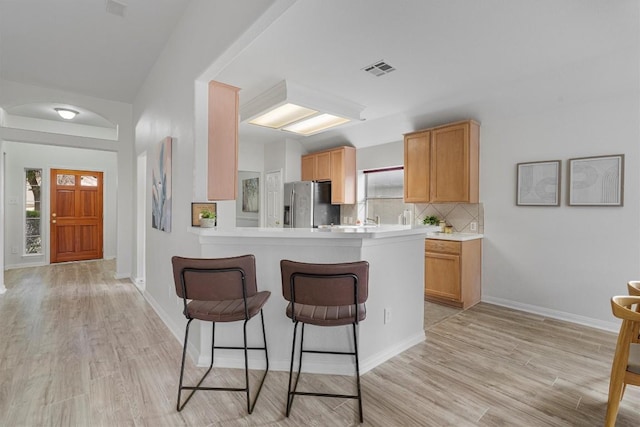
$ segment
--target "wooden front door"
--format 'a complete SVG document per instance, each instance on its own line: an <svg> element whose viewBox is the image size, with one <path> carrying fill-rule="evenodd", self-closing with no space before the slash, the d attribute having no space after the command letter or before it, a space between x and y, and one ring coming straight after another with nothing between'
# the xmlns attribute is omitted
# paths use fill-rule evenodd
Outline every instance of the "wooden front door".
<svg viewBox="0 0 640 427"><path fill-rule="evenodd" d="M101 259L103 255L103 173L99 172L58 169L51 169L51 191L50 226L51 234L50 239L51 243L50 258L50 263L97 259Z"/></svg>

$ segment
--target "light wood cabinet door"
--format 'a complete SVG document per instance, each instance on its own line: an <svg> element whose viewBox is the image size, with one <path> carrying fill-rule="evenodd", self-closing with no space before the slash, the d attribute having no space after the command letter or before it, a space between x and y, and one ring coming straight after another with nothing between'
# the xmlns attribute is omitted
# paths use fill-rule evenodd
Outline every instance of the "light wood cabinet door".
<svg viewBox="0 0 640 427"><path fill-rule="evenodd" d="M209 86L208 113L208 167L207 196L208 200L235 200L237 196L238 132L238 88L214 81L210 81Z"/></svg>
<svg viewBox="0 0 640 427"><path fill-rule="evenodd" d="M469 121L433 129L431 137L431 187L430 192L431 202L459 202L478 203L478 137L477 126L475 122Z"/></svg>
<svg viewBox="0 0 640 427"><path fill-rule="evenodd" d="M425 203L430 201L430 160L431 156L430 145L431 131L424 131L405 135L404 142L404 201L410 203Z"/></svg>
<svg viewBox="0 0 640 427"><path fill-rule="evenodd" d="M314 181L332 181L331 152L322 152L315 154L315 168Z"/></svg>
<svg viewBox="0 0 640 427"><path fill-rule="evenodd" d="M315 173L315 155L304 155L301 159L301 181L313 181Z"/></svg>
<svg viewBox="0 0 640 427"><path fill-rule="evenodd" d="M470 240L461 242L432 239L425 239L425 299L466 309L481 301L481 239Z"/></svg>
<svg viewBox="0 0 640 427"><path fill-rule="evenodd" d="M332 194L331 199L332 204L354 204L356 201L356 182L355 159L355 149L352 147L344 147L330 151L331 159L331 178L332 186L331 190Z"/></svg>
<svg viewBox="0 0 640 427"><path fill-rule="evenodd" d="M461 297L460 266L460 255L430 252L425 252L425 296L433 296L448 299L455 301L460 301Z"/></svg>

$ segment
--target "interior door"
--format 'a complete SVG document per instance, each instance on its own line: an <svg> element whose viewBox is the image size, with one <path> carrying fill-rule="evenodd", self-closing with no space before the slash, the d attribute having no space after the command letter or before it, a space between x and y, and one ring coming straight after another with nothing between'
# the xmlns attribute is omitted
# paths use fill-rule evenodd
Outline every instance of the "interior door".
<svg viewBox="0 0 640 427"><path fill-rule="evenodd" d="M101 259L103 255L103 172L57 169L52 169L50 184L51 203L50 212L50 263L97 259Z"/></svg>
<svg viewBox="0 0 640 427"><path fill-rule="evenodd" d="M267 227L278 228L282 228L282 209L283 205L282 194L282 170L266 173L267 211Z"/></svg>

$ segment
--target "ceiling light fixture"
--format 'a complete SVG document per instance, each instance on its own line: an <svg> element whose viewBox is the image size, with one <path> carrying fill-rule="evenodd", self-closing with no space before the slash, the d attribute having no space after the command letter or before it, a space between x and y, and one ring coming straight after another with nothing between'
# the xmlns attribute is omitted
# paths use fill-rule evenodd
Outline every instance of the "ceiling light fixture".
<svg viewBox="0 0 640 427"><path fill-rule="evenodd" d="M66 120L70 120L76 117L79 113L78 111L73 110L65 108L54 108L54 109L58 114L60 117Z"/></svg>
<svg viewBox="0 0 640 427"><path fill-rule="evenodd" d="M361 120L361 113L364 107L355 103L306 88L290 82L283 81L245 104L240 111L241 121L247 121L251 124L292 132L300 135L307 136L321 132L354 120Z"/></svg>

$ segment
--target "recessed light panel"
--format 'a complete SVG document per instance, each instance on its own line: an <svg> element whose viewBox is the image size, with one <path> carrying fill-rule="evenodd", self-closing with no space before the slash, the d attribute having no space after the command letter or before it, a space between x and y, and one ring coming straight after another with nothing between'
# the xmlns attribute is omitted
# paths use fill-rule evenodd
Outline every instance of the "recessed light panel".
<svg viewBox="0 0 640 427"><path fill-rule="evenodd" d="M318 111L296 105L291 103L287 103L268 112L250 121L249 123L276 129L278 129L289 124L303 119L317 113Z"/></svg>
<svg viewBox="0 0 640 427"><path fill-rule="evenodd" d="M289 126L283 127L283 130L307 136L348 122L351 120L349 119L325 113L295 123Z"/></svg>

